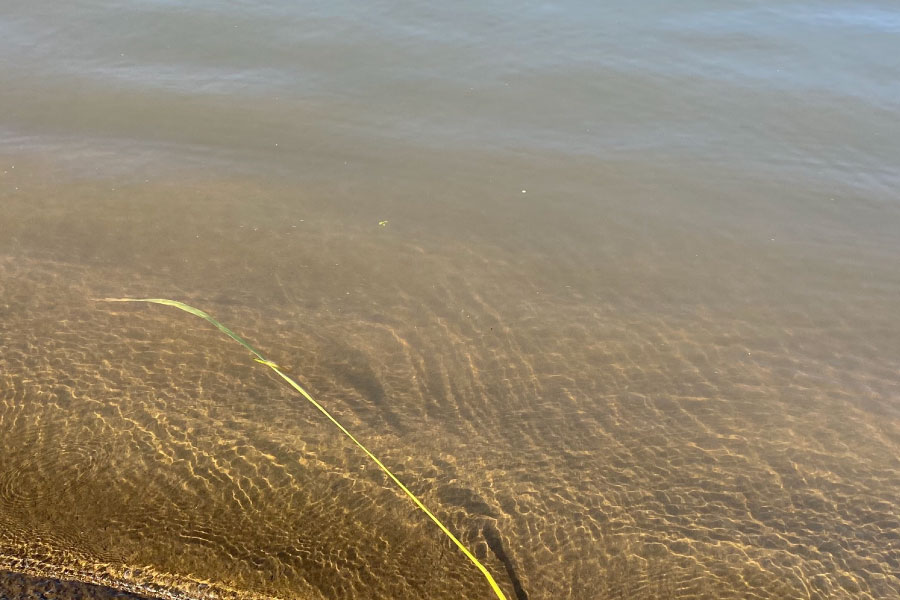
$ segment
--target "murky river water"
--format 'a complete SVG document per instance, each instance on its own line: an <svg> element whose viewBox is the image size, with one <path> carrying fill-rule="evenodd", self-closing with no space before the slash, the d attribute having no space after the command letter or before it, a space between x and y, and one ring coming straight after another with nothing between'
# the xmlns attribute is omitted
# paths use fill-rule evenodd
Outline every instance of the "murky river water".
<svg viewBox="0 0 900 600"><path fill-rule="evenodd" d="M885 1L606 3L197 2L0 2L0 597L285 598L494 598L483 576L359 451L301 397L207 322L168 307L97 302L107 296L175 298L207 310L286 368L383 460L483 561L510 599L900 598L900 61L900 8Z"/></svg>

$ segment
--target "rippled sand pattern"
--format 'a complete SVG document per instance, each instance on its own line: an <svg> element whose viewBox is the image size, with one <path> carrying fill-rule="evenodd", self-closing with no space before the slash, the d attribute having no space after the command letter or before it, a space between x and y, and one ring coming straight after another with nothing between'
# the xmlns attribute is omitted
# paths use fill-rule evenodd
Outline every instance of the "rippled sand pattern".
<svg viewBox="0 0 900 600"><path fill-rule="evenodd" d="M750 294L732 302L674 302L598 275L590 284L578 277L597 257L572 254L569 271L542 264L540 239L520 253L501 241L475 250L353 222L342 230L314 224L298 236L290 214L255 224L213 220L214 237L242 242L233 256L199 246L184 257L208 256L200 265L157 260L151 241L124 226L121 259L97 260L77 225L52 238L45 222L21 226L16 236L43 235L28 258L7 253L0 262L0 568L107 584L133 593L182 598L489 598L485 581L397 491L305 403L232 342L198 319L165 307L101 305L94 297L150 295L182 299L210 311L295 375L417 493L485 562L512 599L625 598L883 599L900 596L900 396L898 335L879 299L858 306L836 297L793 311L788 289L777 308ZM872 330L860 329L859 310L872 314Z"/></svg>

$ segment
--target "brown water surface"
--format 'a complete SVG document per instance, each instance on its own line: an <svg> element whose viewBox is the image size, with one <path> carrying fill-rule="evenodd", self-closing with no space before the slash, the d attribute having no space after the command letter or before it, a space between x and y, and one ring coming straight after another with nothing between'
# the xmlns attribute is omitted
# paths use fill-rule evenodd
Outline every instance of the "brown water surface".
<svg viewBox="0 0 900 600"><path fill-rule="evenodd" d="M368 15L338 3L304 12L280 2L177 10L165 3L79 3L68 17L40 7L7 7L0 21L5 54L0 172L0 570L0 594L198 599L491 598L485 579L377 469L306 401L207 322L168 307L101 303L102 297L172 297L209 311L298 379L405 482L485 563L510 599L900 598L900 219L895 65L885 59L898 17L875 1L853 11L830 3L795 3L780 9L723 10L698 2L680 12L598 11L588 6L471 7L467 14L375 3ZM835 41L846 43L847 53L825 51Z"/></svg>

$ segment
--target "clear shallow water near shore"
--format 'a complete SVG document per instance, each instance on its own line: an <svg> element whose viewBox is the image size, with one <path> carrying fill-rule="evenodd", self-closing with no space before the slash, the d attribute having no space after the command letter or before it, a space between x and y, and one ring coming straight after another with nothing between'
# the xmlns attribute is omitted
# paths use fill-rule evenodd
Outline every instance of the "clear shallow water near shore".
<svg viewBox="0 0 900 600"><path fill-rule="evenodd" d="M584 3L413 7L392 3L195 3L188 9L164 2L0 3L0 502L0 569L73 579L159 596L260 598L488 598L490 591L477 571L313 410L204 322L162 307L103 305L96 298L127 295L177 298L208 310L295 374L475 550L512 598L889 598L900 594L900 322L900 230L897 55L900 15L890 3L662 4L625 8Z"/></svg>

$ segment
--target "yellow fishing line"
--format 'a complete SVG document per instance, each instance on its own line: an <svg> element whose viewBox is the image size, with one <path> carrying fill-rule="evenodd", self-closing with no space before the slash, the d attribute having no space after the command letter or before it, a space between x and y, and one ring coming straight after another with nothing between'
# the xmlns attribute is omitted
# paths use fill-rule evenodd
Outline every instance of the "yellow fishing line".
<svg viewBox="0 0 900 600"><path fill-rule="evenodd" d="M368 456L440 529L482 573L499 600L507 600L501 589L487 569L472 553L371 451L370 451L300 385L280 369L277 364L269 360L242 338L204 311L175 300L146 298L106 298L101 301L112 302L141 302L152 303L175 307L206 320L247 349L255 356L254 360L270 368L306 399Z"/></svg>

